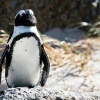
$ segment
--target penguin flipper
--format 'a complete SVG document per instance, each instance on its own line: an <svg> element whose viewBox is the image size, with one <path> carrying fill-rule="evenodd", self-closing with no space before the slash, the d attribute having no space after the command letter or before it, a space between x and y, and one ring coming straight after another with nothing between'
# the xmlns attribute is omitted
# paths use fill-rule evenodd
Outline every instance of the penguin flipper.
<svg viewBox="0 0 100 100"><path fill-rule="evenodd" d="M2 65L4 61L6 54L8 50L8 46L7 45L1 57L0 64L0 85L1 83L1 77L2 69Z"/></svg>
<svg viewBox="0 0 100 100"><path fill-rule="evenodd" d="M42 87L46 82L49 74L50 66L49 60L46 53L44 48L42 44L41 49L41 57L40 57L44 65L41 78L40 83Z"/></svg>

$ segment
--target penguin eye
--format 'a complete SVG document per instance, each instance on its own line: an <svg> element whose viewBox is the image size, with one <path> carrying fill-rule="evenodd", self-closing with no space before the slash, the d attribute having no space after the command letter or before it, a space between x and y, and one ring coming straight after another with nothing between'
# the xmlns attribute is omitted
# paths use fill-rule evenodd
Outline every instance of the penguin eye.
<svg viewBox="0 0 100 100"><path fill-rule="evenodd" d="M24 17L26 14L23 13L21 16L22 17Z"/></svg>
<svg viewBox="0 0 100 100"><path fill-rule="evenodd" d="M24 12L26 11L23 10L19 11L19 15L22 16L22 15L26 13Z"/></svg>
<svg viewBox="0 0 100 100"><path fill-rule="evenodd" d="M24 13L25 15L25 11L23 10L21 10L16 14L15 19L19 14L20 18Z"/></svg>

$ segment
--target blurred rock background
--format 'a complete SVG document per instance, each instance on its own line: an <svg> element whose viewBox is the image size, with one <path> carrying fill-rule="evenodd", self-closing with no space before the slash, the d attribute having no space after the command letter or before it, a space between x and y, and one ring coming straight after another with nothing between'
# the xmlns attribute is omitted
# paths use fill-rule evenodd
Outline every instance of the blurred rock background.
<svg viewBox="0 0 100 100"><path fill-rule="evenodd" d="M99 0L23 0L25 1L21 0L0 0L0 29L6 30L9 34L12 28L13 27L8 24L14 20L14 17L17 12L22 9L28 9L28 8L33 10L34 11L38 21L38 29L42 32L46 32L46 31L55 27L62 28L69 26L71 26L77 22L82 22L82 21L94 23L95 22L98 20L98 15L100 15L100 5Z"/></svg>

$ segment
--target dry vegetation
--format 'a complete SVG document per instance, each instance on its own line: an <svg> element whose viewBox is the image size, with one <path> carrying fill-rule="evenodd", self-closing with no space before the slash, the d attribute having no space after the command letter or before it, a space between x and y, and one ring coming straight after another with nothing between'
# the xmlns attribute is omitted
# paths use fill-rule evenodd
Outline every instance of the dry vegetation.
<svg viewBox="0 0 100 100"><path fill-rule="evenodd" d="M51 65L55 67L64 66L62 65L66 64L66 61L69 60L74 63L77 67L82 67L80 68L84 69L84 65L90 60L91 56L91 51L92 53L91 48L91 44L88 42L81 41L76 43L70 44L71 43L66 43L66 42L53 39L49 37L45 37L43 38L44 42L45 48L47 52L50 59Z"/></svg>

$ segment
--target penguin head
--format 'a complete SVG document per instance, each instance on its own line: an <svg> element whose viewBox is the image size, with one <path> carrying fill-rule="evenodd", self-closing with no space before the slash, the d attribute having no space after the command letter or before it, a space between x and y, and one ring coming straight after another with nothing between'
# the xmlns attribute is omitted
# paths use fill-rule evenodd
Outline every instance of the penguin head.
<svg viewBox="0 0 100 100"><path fill-rule="evenodd" d="M26 27L31 26L35 26L37 23L36 16L35 18L34 13L31 9L27 9L25 10L21 10L16 14L15 19L15 23L14 21L16 27L17 26L28 26Z"/></svg>

